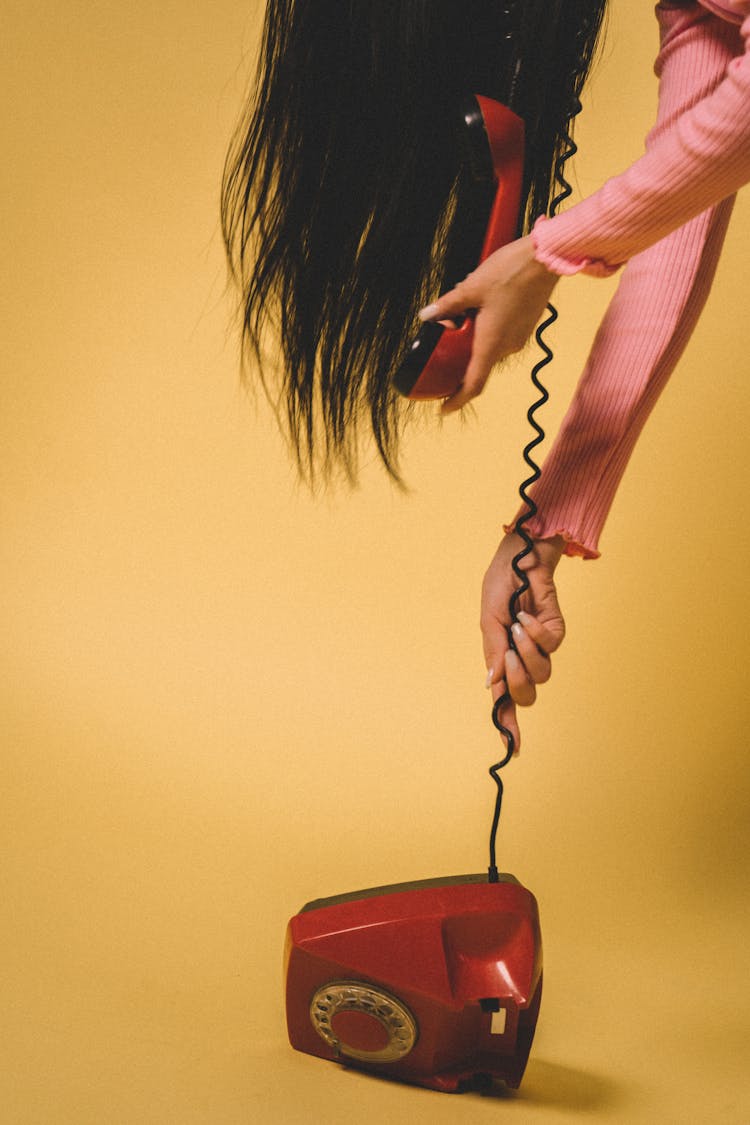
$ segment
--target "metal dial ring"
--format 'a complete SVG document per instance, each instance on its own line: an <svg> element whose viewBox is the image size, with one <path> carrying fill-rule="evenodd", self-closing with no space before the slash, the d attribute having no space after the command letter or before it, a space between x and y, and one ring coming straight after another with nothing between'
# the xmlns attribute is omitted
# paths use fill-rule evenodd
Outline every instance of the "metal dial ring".
<svg viewBox="0 0 750 1125"><path fill-rule="evenodd" d="M310 1007L310 1019L316 1031L326 1043L342 1055L366 1062L396 1062L408 1055L417 1041L418 1026L415 1018L404 1003L385 991L358 981L340 980L329 982L318 989L313 996ZM333 1025L336 1015L344 1012L356 1012L369 1016L380 1023L388 1038L385 1046L377 1050L367 1050L347 1043L336 1034Z"/></svg>

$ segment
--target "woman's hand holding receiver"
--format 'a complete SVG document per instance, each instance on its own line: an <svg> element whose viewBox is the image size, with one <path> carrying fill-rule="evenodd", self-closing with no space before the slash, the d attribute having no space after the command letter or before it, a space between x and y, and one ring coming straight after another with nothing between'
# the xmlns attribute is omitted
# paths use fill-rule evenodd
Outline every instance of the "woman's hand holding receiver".
<svg viewBox="0 0 750 1125"><path fill-rule="evenodd" d="M559 276L549 270L535 259L531 236L526 236L500 248L492 254L453 289L419 312L420 319L434 321L448 320L471 309L476 309L472 355L463 381L458 390L443 402L442 413L450 413L459 409L482 391L494 363L523 348L543 313Z"/></svg>

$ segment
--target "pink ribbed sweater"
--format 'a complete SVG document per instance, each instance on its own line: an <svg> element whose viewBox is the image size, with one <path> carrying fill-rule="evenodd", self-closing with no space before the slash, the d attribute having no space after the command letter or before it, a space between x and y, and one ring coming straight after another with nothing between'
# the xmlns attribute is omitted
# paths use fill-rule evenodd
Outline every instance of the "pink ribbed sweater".
<svg viewBox="0 0 750 1125"><path fill-rule="evenodd" d="M651 409L686 346L710 289L737 189L750 180L750 16L739 26L738 10L716 0L705 0L704 4L657 5L662 41L655 68L660 80L657 123L646 140L646 154L593 195L553 219L539 221L533 233L537 259L559 274L583 272L603 277L628 262L617 291L602 322L575 395L533 493L540 513L527 524L534 537L564 536L567 554L597 558L599 535L631 453Z"/></svg>

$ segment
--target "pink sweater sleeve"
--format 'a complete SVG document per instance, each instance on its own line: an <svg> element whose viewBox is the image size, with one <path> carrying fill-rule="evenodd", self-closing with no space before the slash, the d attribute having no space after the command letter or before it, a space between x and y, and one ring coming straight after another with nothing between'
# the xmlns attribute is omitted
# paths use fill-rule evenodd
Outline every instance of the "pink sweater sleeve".
<svg viewBox="0 0 750 1125"><path fill-rule="evenodd" d="M554 219L538 221L533 234L537 258L557 274L569 274L581 271L601 276L610 273L692 217L731 194L750 180L750 17L739 28L695 4L685 8L657 7L663 41L655 69L660 78L660 114L656 127L647 139L647 152L619 176L612 178L597 192Z"/></svg>
<svg viewBox="0 0 750 1125"><path fill-rule="evenodd" d="M750 150L747 141L736 142L750 123L750 93L745 92L740 123L718 131L725 148L683 146L684 137L695 134L685 124L698 110L727 90L734 106L736 94L733 75L742 45L737 28L691 8L661 10L662 48L656 66L660 75L659 114L647 141L647 155L616 181L611 181L602 191L541 227L544 232L581 210L592 217L591 238L569 243L569 223L555 252L568 255L567 260L615 260L620 253L629 256L633 247L642 251L632 258L598 332L577 391L533 493L540 512L526 525L533 536L544 538L560 533L566 539L568 552L590 558L598 556L598 538L635 443L661 390L682 354L707 297L734 202L730 185L750 179ZM649 159L655 151L682 152L680 159L672 155L665 174ZM694 167L685 194L683 182L685 160ZM619 249L614 259L599 252L606 241L608 254L615 245ZM621 202L616 207L609 184L616 183ZM618 222L608 228L606 217L612 207ZM697 135L717 142L717 134L699 130ZM750 37L750 19L742 27L746 39ZM703 185L709 178L713 186L707 197ZM721 167L716 175L707 175L707 168ZM692 196L701 195L697 209Z"/></svg>

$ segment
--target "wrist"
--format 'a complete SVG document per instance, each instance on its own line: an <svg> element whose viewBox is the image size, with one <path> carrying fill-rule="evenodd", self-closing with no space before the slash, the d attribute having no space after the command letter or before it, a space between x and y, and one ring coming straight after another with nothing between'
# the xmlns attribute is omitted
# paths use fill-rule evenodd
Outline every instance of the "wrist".
<svg viewBox="0 0 750 1125"><path fill-rule="evenodd" d="M554 569L566 550L566 543L564 539L561 535L556 535L551 537L542 539L534 539L534 551L540 563Z"/></svg>
<svg viewBox="0 0 750 1125"><path fill-rule="evenodd" d="M559 279L561 275L547 265L538 254L535 237L530 233L515 242L519 252L519 259L522 271L529 277L541 280L546 279L554 285Z"/></svg>

